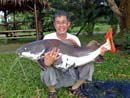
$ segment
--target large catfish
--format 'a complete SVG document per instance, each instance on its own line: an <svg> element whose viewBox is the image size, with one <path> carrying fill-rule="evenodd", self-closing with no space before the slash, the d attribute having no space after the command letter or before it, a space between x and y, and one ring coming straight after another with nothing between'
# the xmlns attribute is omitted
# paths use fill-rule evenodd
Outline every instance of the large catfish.
<svg viewBox="0 0 130 98"><path fill-rule="evenodd" d="M60 49L59 54L60 55L61 55L59 59L55 62L54 66L58 68L67 69L70 67L74 66L75 67L83 65L92 61L101 54L101 48L102 46L108 48L106 49L113 51L111 52L115 52L115 49L114 44L112 38L112 29L110 29L107 33L105 37L106 38L106 42L102 45L99 48L99 45L94 41L90 44L85 47L77 47L66 43L66 42L54 39L52 39L40 40L28 43L22 46L16 50L16 53L21 57L29 58L29 59L33 60L38 61L42 59L44 60L44 54L48 51L49 51L55 47L59 49ZM42 66L43 66L41 62L40 64Z"/></svg>

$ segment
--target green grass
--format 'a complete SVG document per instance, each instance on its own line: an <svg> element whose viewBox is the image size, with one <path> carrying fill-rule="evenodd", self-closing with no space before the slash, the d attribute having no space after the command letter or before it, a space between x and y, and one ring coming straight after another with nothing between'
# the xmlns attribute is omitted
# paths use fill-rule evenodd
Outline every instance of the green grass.
<svg viewBox="0 0 130 98"><path fill-rule="evenodd" d="M0 54L0 87L0 98L47 98L47 88L41 83L40 78L40 69L36 62L33 62L27 59L21 59L20 62L22 63L18 63L14 64L16 61L17 56L15 54L11 53L3 53L5 54ZM66 96L68 96L67 98L72 98L70 97L69 97L66 90L65 89L61 89L58 93L58 95L62 95L63 96L59 98L66 98ZM24 72L22 69L23 66ZM21 64L22 66L22 67L20 66ZM12 71L11 69L12 67ZM24 74L25 72L25 76Z"/></svg>
<svg viewBox="0 0 130 98"><path fill-rule="evenodd" d="M105 23L97 23L94 28L94 32L98 34L101 34L108 31L110 27L111 26Z"/></svg>
<svg viewBox="0 0 130 98"><path fill-rule="evenodd" d="M40 69L36 62L33 62L27 59L21 59L20 62L22 63L16 63L16 65L13 64L15 63L17 56L13 53L2 53L4 54L0 54L0 94L0 98L47 98L47 90L46 86L41 83L39 72L40 74ZM105 54L105 58L106 60L101 64L95 64L95 70L93 78L97 80L128 80L130 77L130 70L129 72L130 66L130 56L121 56L118 54L112 54L108 52L108 53ZM58 90L58 96L60 96L60 98L72 98L72 97L68 95L67 90L64 88L62 88ZM24 69L25 75L23 73L22 69L20 65L22 65L23 69ZM13 69L11 71L11 69L13 65Z"/></svg>
<svg viewBox="0 0 130 98"><path fill-rule="evenodd" d="M20 63L18 62L15 64L17 56L13 53L8 53L4 52L4 53L0 53L0 98L47 98L47 89L45 85L41 83L40 78L40 69L36 62L31 61L27 59L20 59ZM99 64L95 63L95 71L93 77L94 80L129 80L130 78L130 70L129 72L130 66L130 55L121 55L117 53L113 54L108 52L105 55L105 60L103 63ZM89 37L83 34L79 36L80 40L81 40L82 44L84 44L91 40L104 41L104 35L98 34L100 35L89 36ZM12 42L9 43L14 43L16 44L15 47L8 45L8 43L6 43L9 47L5 46L7 47L1 45L1 48L3 47L4 49L0 49L1 51L2 52L5 50L9 50L16 47L17 44L19 47L19 42L23 44L24 43L34 40L35 39L28 39L26 40L20 40ZM73 97L69 96L67 90L64 88L62 88L58 90L58 98L71 98ZM107 27L104 28L104 31L108 31ZM22 69L23 66L24 72ZM12 67L12 71L11 69ZM24 74L25 72L25 76Z"/></svg>

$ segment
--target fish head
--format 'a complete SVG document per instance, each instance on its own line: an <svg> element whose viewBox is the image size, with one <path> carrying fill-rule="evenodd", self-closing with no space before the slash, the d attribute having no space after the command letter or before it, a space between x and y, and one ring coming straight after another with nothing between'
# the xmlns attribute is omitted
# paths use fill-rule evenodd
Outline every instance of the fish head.
<svg viewBox="0 0 130 98"><path fill-rule="evenodd" d="M38 60L44 52L45 52L46 48L45 46L41 44L29 43L24 45L23 45L16 50L16 55L17 53L19 57L23 57L28 58L32 60Z"/></svg>

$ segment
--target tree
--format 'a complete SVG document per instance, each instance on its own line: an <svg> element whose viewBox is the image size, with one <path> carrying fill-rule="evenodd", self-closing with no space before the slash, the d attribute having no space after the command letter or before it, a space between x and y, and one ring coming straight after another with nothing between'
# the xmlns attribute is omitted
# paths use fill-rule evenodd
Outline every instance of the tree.
<svg viewBox="0 0 130 98"><path fill-rule="evenodd" d="M113 12L117 15L119 23L120 29L120 33L118 37L119 37L116 42L117 45L118 43L118 47L119 45L121 49L125 49L125 53L126 52L130 53L129 49L130 51L130 10L129 12L130 8L130 0L119 0L119 4L118 4L113 0L107 0L109 4L109 5Z"/></svg>
<svg viewBox="0 0 130 98"><path fill-rule="evenodd" d="M119 5L114 1L116 0L107 0L109 5L113 12L117 15L119 23L120 29L121 31L125 31L130 33L129 31L130 29L130 10L129 12L130 8L130 0L121 0L119 1Z"/></svg>

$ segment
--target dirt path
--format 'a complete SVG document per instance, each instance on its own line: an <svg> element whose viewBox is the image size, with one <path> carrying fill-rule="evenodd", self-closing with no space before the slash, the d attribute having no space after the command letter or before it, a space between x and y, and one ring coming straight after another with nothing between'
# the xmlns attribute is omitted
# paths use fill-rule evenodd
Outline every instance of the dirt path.
<svg viewBox="0 0 130 98"><path fill-rule="evenodd" d="M4 44L0 45L0 53L15 53L16 49L22 45L23 44L17 43L13 43L11 44Z"/></svg>

